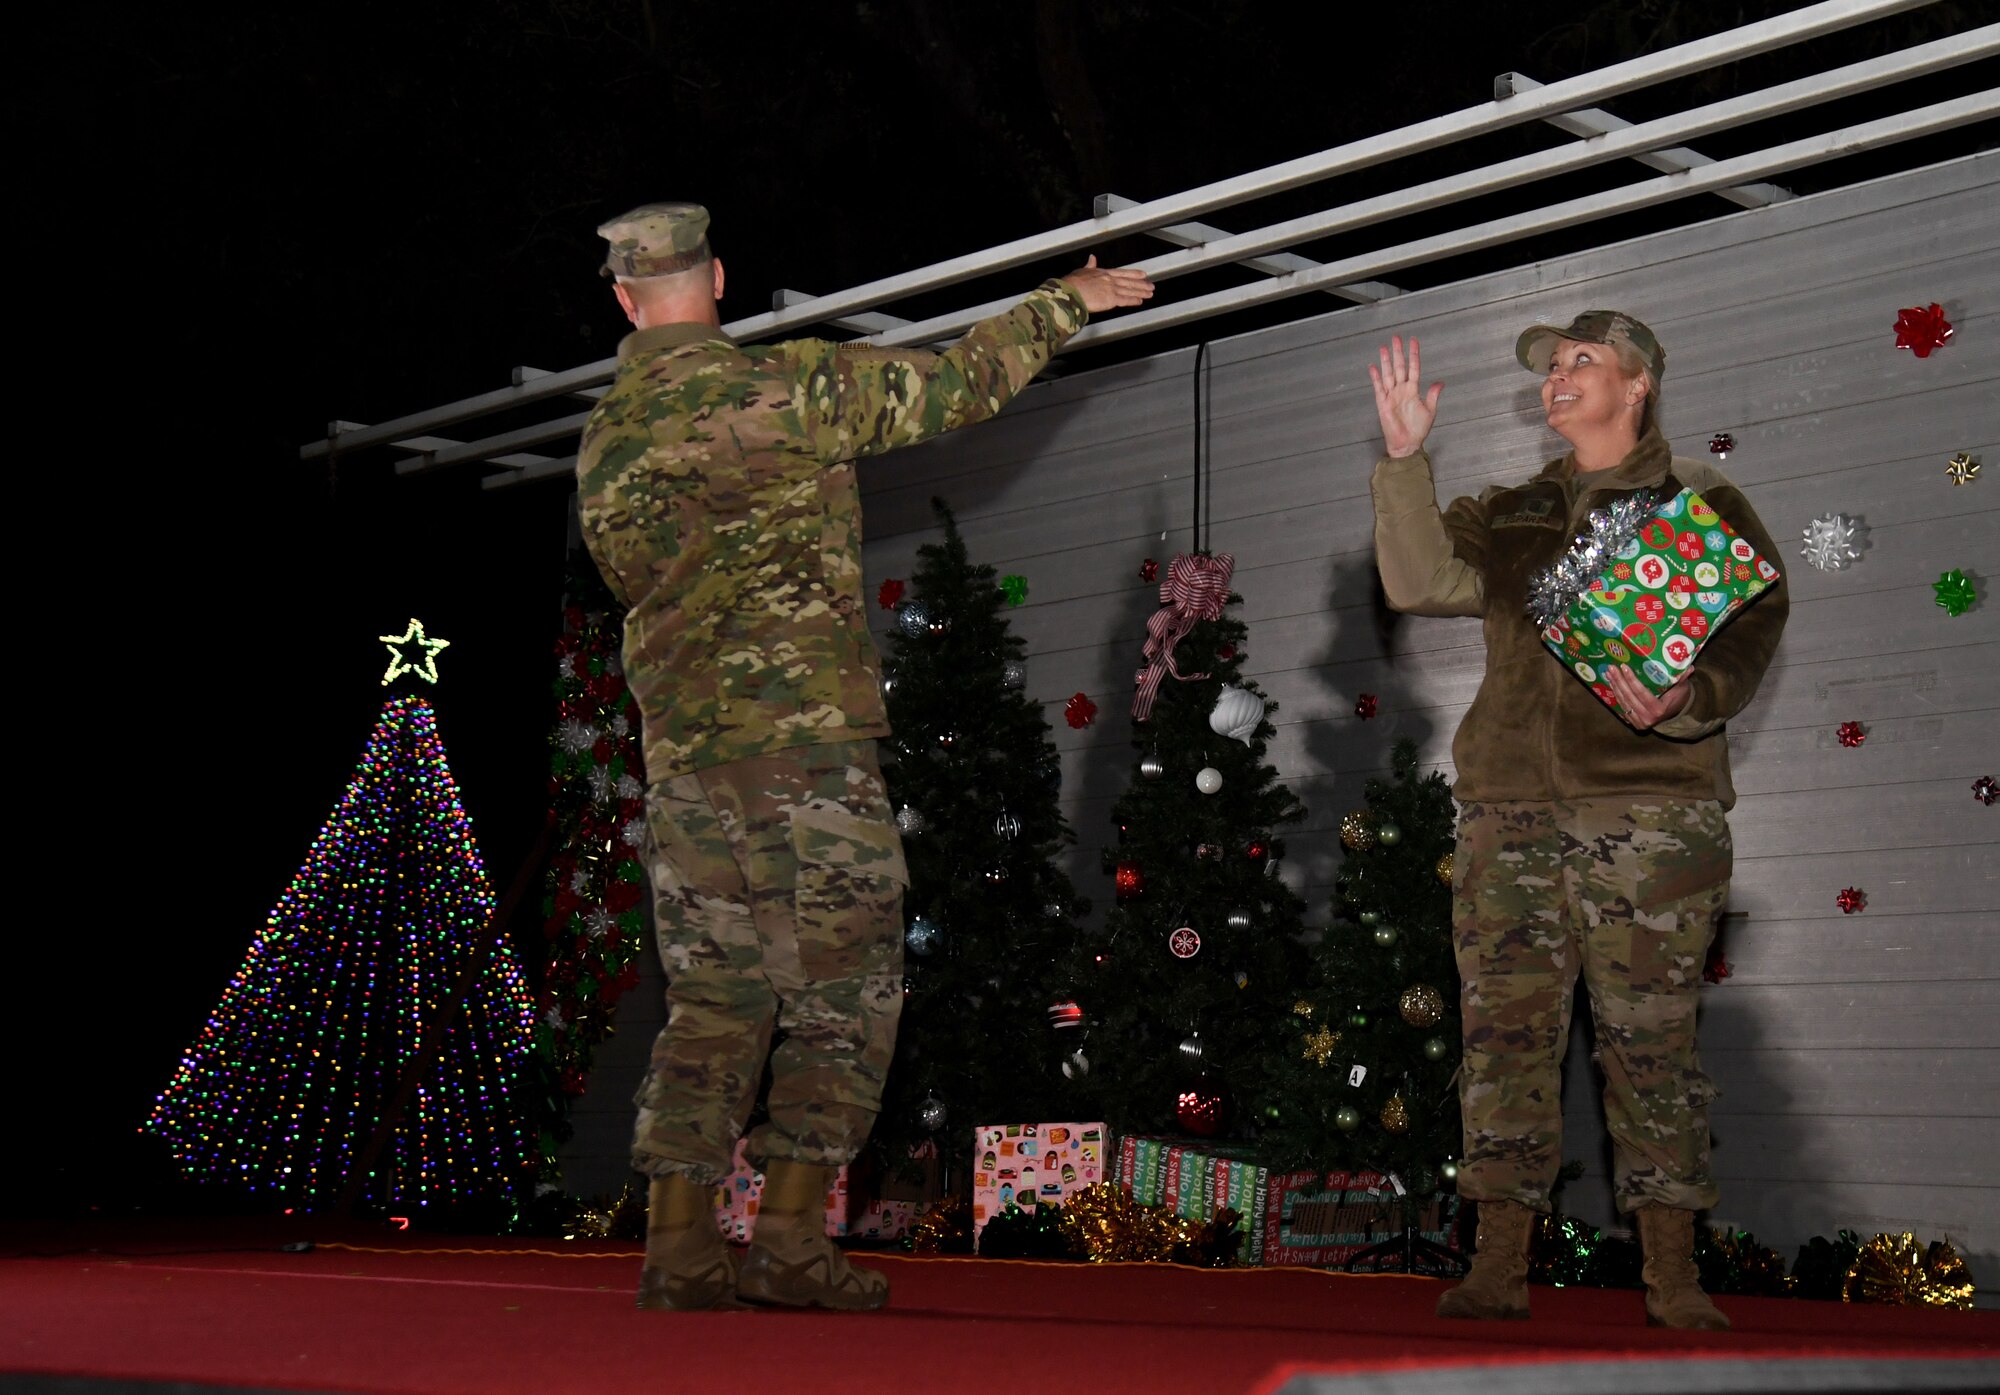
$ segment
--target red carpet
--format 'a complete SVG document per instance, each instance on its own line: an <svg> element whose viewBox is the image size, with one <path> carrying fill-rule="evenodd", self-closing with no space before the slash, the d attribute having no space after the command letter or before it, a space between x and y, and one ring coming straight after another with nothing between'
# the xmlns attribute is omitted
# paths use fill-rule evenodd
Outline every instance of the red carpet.
<svg viewBox="0 0 2000 1395"><path fill-rule="evenodd" d="M1647 1328L1636 1292L1536 1289L1531 1323L1451 1324L1429 1316L1438 1285L1423 1279L1353 1277L1298 1270L1199 1271L1167 1266L1098 1266L868 1256L894 1283L892 1306L880 1314L845 1316L785 1312L641 1313L631 1307L639 1247L616 1242L518 1242L391 1235L312 1222L281 1235L233 1224L146 1230L146 1243L105 1232L11 1236L4 1252L49 1255L66 1245L121 1249L121 1257L72 1252L0 1263L0 1369L17 1372L366 1392L593 1392L811 1391L815 1395L980 1391L1273 1392L1288 1373L1650 1357L2000 1358L2000 1315L1725 1297L1735 1332L1680 1335ZM295 1233L322 1241L310 1254L274 1252ZM159 1252L255 1242L265 1249L197 1254Z"/></svg>

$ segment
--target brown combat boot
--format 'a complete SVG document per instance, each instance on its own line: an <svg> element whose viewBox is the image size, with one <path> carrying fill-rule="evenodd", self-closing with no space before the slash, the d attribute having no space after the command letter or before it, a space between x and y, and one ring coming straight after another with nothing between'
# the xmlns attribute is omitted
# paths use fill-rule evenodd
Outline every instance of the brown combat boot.
<svg viewBox="0 0 2000 1395"><path fill-rule="evenodd" d="M1647 1292L1645 1307L1649 1325L1698 1330L1729 1330L1730 1322L1700 1289L1698 1270L1693 1258L1693 1212L1650 1203L1635 1212L1644 1255L1642 1274Z"/></svg>
<svg viewBox="0 0 2000 1395"><path fill-rule="evenodd" d="M775 1159L770 1164L749 1252L737 1283L737 1295L746 1302L855 1311L880 1309L889 1297L888 1279L876 1270L853 1267L825 1233L825 1197L834 1169Z"/></svg>
<svg viewBox="0 0 2000 1395"><path fill-rule="evenodd" d="M1526 1281L1528 1254L1536 1213L1526 1206L1513 1201L1479 1201L1475 1256L1466 1279L1442 1295L1435 1310L1439 1317L1491 1320L1526 1320L1529 1316L1529 1297Z"/></svg>
<svg viewBox="0 0 2000 1395"><path fill-rule="evenodd" d="M728 1302L736 1285L736 1258L723 1241L714 1218L714 1188L679 1173L652 1180L649 1187L646 1248L636 1305L639 1309L703 1310Z"/></svg>

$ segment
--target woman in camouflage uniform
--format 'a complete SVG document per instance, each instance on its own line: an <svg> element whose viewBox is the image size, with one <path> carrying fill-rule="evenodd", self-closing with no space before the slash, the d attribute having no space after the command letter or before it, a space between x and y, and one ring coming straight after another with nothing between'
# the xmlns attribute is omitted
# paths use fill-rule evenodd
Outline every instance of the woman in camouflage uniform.
<svg viewBox="0 0 2000 1395"><path fill-rule="evenodd" d="M1453 741L1461 816L1453 866L1455 942L1462 983L1464 1152L1458 1190L1480 1203L1477 1251L1468 1279L1441 1297L1442 1317L1527 1318L1526 1255L1537 1211L1546 1212L1561 1159L1561 1070L1578 976L1590 994L1620 1210L1634 1216L1645 1250L1646 1314L1657 1325L1721 1329L1729 1323L1700 1290L1692 1258L1694 1213L1715 1204L1706 1109L1715 1091L1699 1065L1694 1030L1702 965L1728 890L1732 850L1725 811L1734 803L1723 724L1753 697L1789 611L1782 586L1717 632L1677 683L1656 696L1623 666L1604 678L1620 705L1612 709L1547 652L1525 605L1533 576L1561 556L1593 510L1635 490L1693 488L1766 559L1776 548L1742 494L1708 463L1674 457L1655 420L1666 355L1647 326L1621 312L1589 310L1566 326L1534 325L1516 343L1521 365L1542 375L1545 420L1572 448L1523 484L1493 487L1440 511L1425 445L1443 386L1420 387L1419 344L1394 338L1370 368L1385 448L1372 478L1377 563L1391 607L1409 614L1482 617L1486 676Z"/></svg>

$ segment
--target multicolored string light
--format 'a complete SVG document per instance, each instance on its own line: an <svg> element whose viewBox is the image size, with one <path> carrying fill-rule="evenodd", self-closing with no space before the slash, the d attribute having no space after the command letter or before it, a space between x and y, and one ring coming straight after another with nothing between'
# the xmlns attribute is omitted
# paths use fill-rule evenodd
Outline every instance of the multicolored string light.
<svg viewBox="0 0 2000 1395"><path fill-rule="evenodd" d="M167 1141L181 1169L197 1182L230 1184L277 1203L318 1210L334 1202L436 1015L446 1008L474 953L484 957L458 1019L433 1057L361 1195L377 1204L416 1208L514 1194L533 1181L519 1085L534 1028L531 996L513 949L488 928L496 903L428 702L410 694L387 698L352 780L142 1127Z"/></svg>

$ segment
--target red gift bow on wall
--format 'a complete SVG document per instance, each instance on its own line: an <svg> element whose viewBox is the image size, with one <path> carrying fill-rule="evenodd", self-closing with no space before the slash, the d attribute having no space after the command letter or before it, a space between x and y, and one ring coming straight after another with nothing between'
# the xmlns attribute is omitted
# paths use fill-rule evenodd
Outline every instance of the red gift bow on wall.
<svg viewBox="0 0 2000 1395"><path fill-rule="evenodd" d="M1219 619L1228 599L1234 560L1232 554L1179 554L1169 563L1167 579L1159 586L1163 606L1148 622L1149 637L1142 653L1147 665L1136 673L1138 688L1131 711L1135 721L1147 721L1164 675L1170 672L1180 681L1197 681L1210 676L1206 673L1182 674L1176 666L1172 651L1198 621Z"/></svg>

